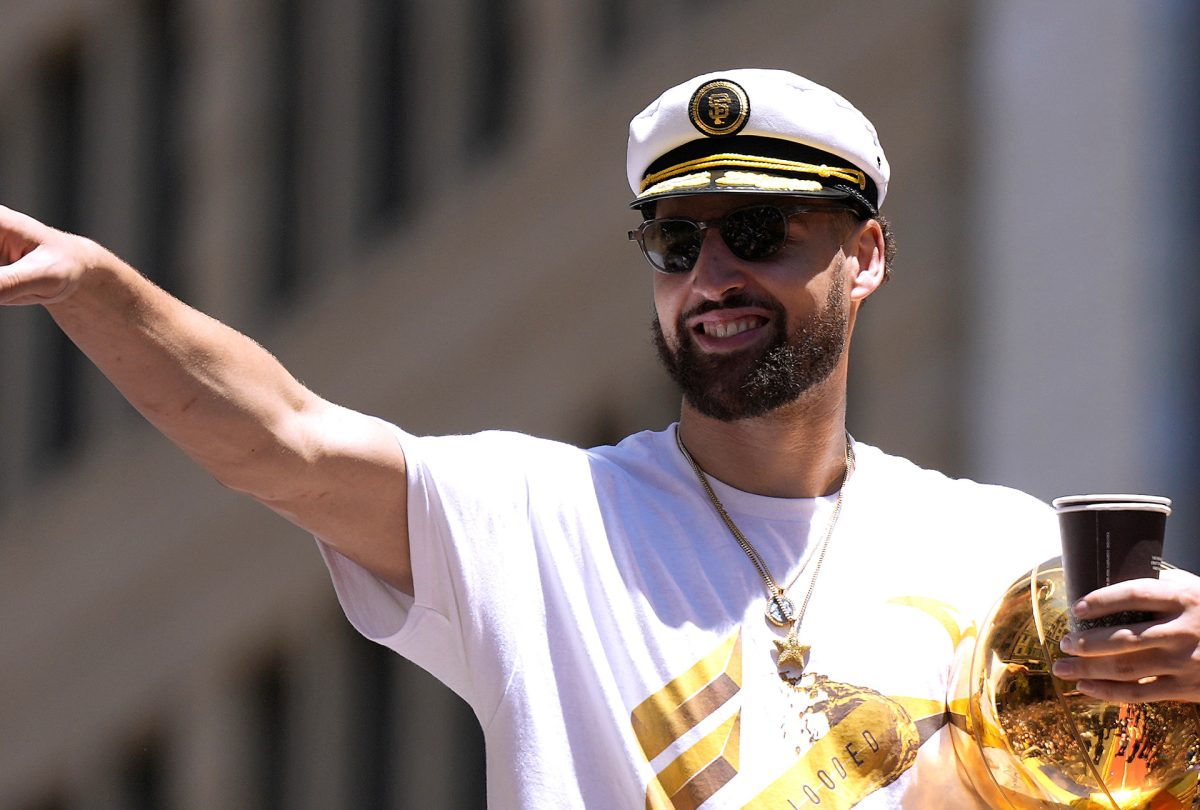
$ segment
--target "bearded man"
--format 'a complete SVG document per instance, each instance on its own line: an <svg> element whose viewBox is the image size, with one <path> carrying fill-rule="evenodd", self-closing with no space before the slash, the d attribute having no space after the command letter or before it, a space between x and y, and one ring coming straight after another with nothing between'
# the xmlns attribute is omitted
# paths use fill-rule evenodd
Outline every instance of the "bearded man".
<svg viewBox="0 0 1200 810"><path fill-rule="evenodd" d="M428 669L472 705L487 736L488 800L493 807L982 807L981 800L959 775L947 730L946 684L956 643L1010 581L1059 549L1054 515L1043 503L1011 490L947 478L851 438L846 429L847 353L862 305L888 278L892 237L880 215L891 173L873 125L843 97L782 70L729 70L697 77L667 91L631 122L627 169L642 223L630 233L654 270L654 344L684 394L679 423L589 451L513 433L426 438L332 404L309 392L253 341L179 303L96 244L0 209L0 304L43 304L61 326L147 418L226 485L246 492L315 535L345 611L358 630ZM1118 700L1200 700L1200 589L1194 576L1182 574L1097 591L1076 607L1081 616L1149 609L1158 618L1133 632L1086 631L1071 636L1079 657L1058 662L1084 693ZM957 574L977 548L988 561L970 581Z"/></svg>

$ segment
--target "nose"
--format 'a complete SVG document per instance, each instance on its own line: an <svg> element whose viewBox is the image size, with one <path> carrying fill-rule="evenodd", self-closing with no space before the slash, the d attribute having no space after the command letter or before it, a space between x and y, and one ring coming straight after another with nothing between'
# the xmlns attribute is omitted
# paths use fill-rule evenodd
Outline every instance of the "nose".
<svg viewBox="0 0 1200 810"><path fill-rule="evenodd" d="M740 260L731 253L716 228L706 228L700 252L692 271L692 286L708 300L719 300L745 286L747 279Z"/></svg>

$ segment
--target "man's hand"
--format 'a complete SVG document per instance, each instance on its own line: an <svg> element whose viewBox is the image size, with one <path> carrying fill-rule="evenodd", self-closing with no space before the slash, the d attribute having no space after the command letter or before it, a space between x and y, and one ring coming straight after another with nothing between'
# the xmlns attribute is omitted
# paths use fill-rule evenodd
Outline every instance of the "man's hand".
<svg viewBox="0 0 1200 810"><path fill-rule="evenodd" d="M102 260L106 253L97 245L89 240L52 229L29 217L0 205L0 305L54 304L65 300L77 287L85 268Z"/></svg>
<svg viewBox="0 0 1200 810"><path fill-rule="evenodd" d="M1138 579L1098 589L1078 602L1072 610L1079 619L1093 619L1124 611L1144 611L1156 614L1154 621L1122 627L1098 628L1069 634L1062 639L1061 649L1071 657L1058 660L1053 667L1054 675L1067 680L1076 680L1079 691L1091 696L1115 702L1145 702L1167 700L1200 702L1200 577L1181 570L1164 570L1160 579Z"/></svg>

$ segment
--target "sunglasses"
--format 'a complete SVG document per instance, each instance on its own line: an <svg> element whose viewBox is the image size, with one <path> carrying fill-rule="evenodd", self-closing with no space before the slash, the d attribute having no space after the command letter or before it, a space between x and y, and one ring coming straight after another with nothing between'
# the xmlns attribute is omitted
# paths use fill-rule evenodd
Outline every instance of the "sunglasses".
<svg viewBox="0 0 1200 810"><path fill-rule="evenodd" d="M627 234L630 241L636 241L649 263L658 271L671 274L687 273L692 270L698 259L707 228L716 228L732 254L741 260L762 261L774 255L786 244L789 219L794 215L809 213L854 212L849 206L813 205L782 206L769 204L757 204L734 209L721 218L703 221L677 217L646 220Z"/></svg>

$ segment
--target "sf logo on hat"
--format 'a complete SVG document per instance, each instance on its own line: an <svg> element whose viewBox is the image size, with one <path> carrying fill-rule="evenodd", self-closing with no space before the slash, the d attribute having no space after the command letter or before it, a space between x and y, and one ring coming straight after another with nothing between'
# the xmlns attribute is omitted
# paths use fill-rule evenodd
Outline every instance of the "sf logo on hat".
<svg viewBox="0 0 1200 810"><path fill-rule="evenodd" d="M718 136L735 134L743 128L747 121L750 111L749 100L745 90L735 82L725 79L715 79L700 86L692 96L689 106L689 117L691 122L698 130L707 135Z"/></svg>

